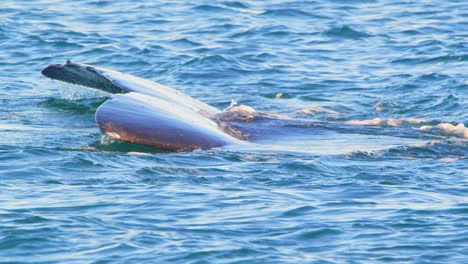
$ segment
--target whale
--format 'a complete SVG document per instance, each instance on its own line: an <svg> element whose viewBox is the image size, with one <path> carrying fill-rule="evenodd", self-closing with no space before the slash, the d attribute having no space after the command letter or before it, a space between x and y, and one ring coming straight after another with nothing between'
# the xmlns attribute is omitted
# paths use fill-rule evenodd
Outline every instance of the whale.
<svg viewBox="0 0 468 264"><path fill-rule="evenodd" d="M96 110L95 119L102 133L111 138L169 151L187 151L201 149L209 149L237 143L242 140L238 133L223 122L217 122L215 116L222 111L205 103L173 89L151 81L131 75L108 69L85 64L73 63L68 60L63 64L53 64L48 66L41 71L43 75L52 79L64 82L94 88L114 95Z"/></svg>
<svg viewBox="0 0 468 264"><path fill-rule="evenodd" d="M75 63L68 60L62 64L53 64L44 68L41 72L46 77L63 82L93 88L111 94L110 98L97 108L95 115L96 122L102 133L110 138L168 151L179 152L218 148L233 145L240 146L253 143L283 150L288 148L301 149L309 148L315 151L329 153L341 153L357 150L380 149L400 145L405 142L414 143L414 139L422 136L417 131L409 129L359 126L351 124L292 118L259 112L248 106L231 106L223 111L181 92L153 81L110 69L87 64Z"/></svg>

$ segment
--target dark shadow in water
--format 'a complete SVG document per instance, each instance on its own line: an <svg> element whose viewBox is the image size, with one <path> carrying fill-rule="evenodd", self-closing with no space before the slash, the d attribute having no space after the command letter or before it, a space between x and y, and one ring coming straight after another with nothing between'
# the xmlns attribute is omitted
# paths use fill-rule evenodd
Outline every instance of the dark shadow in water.
<svg viewBox="0 0 468 264"><path fill-rule="evenodd" d="M97 142L87 146L85 149L95 150L101 152L111 152L132 153L151 153L149 154L171 153L171 152L159 149L140 145L122 141L118 140L109 140L102 142Z"/></svg>

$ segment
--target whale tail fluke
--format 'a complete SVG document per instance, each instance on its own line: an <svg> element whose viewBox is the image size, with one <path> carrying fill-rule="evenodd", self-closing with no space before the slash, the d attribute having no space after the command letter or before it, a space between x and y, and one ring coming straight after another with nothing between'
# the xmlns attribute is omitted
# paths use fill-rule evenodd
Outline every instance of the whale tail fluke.
<svg viewBox="0 0 468 264"><path fill-rule="evenodd" d="M94 67L89 65L83 64L79 64L73 63L68 60L63 64L53 64L43 69L41 73L45 76L52 79L61 81L72 84L80 85L101 90L106 92L113 93L124 93L129 91L123 87L119 86L109 79L104 76Z"/></svg>

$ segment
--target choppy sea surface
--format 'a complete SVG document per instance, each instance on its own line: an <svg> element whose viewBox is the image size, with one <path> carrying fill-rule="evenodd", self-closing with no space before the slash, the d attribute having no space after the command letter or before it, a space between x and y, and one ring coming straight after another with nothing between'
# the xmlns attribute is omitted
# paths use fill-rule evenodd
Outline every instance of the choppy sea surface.
<svg viewBox="0 0 468 264"><path fill-rule="evenodd" d="M464 1L392 1L388 0L322 1L38 1L2 0L0 8L0 263L401 263L468 263L468 3ZM40 70L51 63L63 63L66 59L114 69L162 83L222 109L235 101L262 111L315 122L326 129L311 128L310 136L296 137L280 132L266 142L191 152L170 153L103 138L94 120L95 110L111 96L82 87L61 84L41 76Z"/></svg>

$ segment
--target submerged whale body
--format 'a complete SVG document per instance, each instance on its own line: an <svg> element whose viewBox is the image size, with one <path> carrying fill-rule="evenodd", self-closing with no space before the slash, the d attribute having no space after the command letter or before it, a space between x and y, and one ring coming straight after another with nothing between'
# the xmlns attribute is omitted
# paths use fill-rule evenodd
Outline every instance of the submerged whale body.
<svg viewBox="0 0 468 264"><path fill-rule="evenodd" d="M171 151L180 151L200 149L208 149L228 145L239 141L233 129L220 122L215 122L215 116L220 113L218 109L170 88L145 79L107 69L84 64L72 63L68 60L64 65L57 64L51 65L42 70L42 74L49 78L73 84L82 85L115 94L112 98L99 107L96 112L96 122L103 133L109 137L129 142Z"/></svg>

